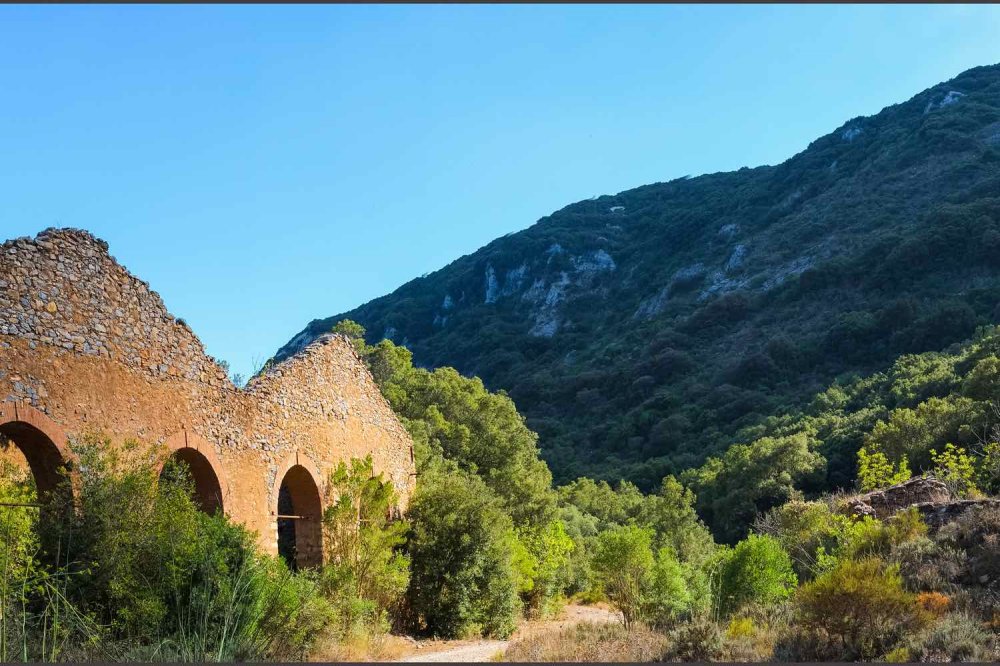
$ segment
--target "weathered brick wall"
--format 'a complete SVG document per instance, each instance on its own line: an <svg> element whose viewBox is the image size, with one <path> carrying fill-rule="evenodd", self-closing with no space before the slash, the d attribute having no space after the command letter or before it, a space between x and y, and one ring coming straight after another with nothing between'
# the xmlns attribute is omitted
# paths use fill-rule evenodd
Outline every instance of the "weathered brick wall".
<svg viewBox="0 0 1000 666"><path fill-rule="evenodd" d="M346 338L329 334L250 382L244 390L234 386L189 328L167 312L159 296L144 282L131 275L109 255L107 244L82 231L50 228L35 237L12 240L0 245L0 401L32 406L71 439L87 432L102 432L118 443L129 437L174 447L190 446L207 456L219 478L225 512L259 532L263 547L275 552L278 488L285 473L297 463L309 471L326 500L326 478L338 461L371 453L377 470L392 480L406 504L414 484L411 441ZM0 422L13 418L6 408Z"/></svg>

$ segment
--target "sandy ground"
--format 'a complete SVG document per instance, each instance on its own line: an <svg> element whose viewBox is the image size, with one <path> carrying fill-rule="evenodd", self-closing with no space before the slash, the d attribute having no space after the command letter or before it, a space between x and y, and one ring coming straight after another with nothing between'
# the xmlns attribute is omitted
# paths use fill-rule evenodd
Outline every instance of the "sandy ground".
<svg viewBox="0 0 1000 666"><path fill-rule="evenodd" d="M583 622L620 622L620 616L604 606L590 606L568 605L558 619L525 622L508 641L490 640L444 641L413 641L404 655L393 661L400 662L489 662L504 651L511 641L521 639L550 629L563 628Z"/></svg>

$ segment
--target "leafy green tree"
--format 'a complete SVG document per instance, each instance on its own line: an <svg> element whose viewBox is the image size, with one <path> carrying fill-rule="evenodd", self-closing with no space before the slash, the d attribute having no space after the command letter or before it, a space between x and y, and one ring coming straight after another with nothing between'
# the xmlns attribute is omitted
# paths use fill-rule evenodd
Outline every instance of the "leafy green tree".
<svg viewBox="0 0 1000 666"><path fill-rule="evenodd" d="M332 327L331 332L341 334L353 339L363 340L366 334L365 328L356 322L348 319L340 321Z"/></svg>
<svg viewBox="0 0 1000 666"><path fill-rule="evenodd" d="M682 477L697 493L699 509L720 538L731 542L742 536L756 516L786 501L792 496L796 483L821 469L824 462L823 457L812 449L812 440L808 434L801 432L789 436L760 438L747 445L737 445L729 448L721 458L712 458L698 470L688 470Z"/></svg>
<svg viewBox="0 0 1000 666"><path fill-rule="evenodd" d="M401 552L409 527L407 521L392 519L398 500L393 484L384 480L381 474L374 476L371 457L352 459L349 464L342 461L330 475L329 486L337 499L324 512L323 519L326 563L323 569L324 592L340 602L349 617L353 610L370 610L374 624L385 625L387 613L402 597L409 583L409 558Z"/></svg>
<svg viewBox="0 0 1000 666"><path fill-rule="evenodd" d="M687 570L694 571L710 554L715 546L709 531L700 520L694 508L695 496L672 476L664 477L658 494L643 495L633 483L621 482L614 490L607 482L581 478L558 489L562 513L568 529L579 546L573 556L574 576L573 591L584 591L599 581L592 578L591 556L597 546L597 534L623 526L632 525L648 529L652 534L652 547L655 552L666 547Z"/></svg>
<svg viewBox="0 0 1000 666"><path fill-rule="evenodd" d="M430 371L412 366L412 353L386 339L375 345L365 344L363 327L346 319L334 328L352 338L383 393L414 439L419 477L417 493L410 511L415 526L409 549L414 558L410 594L411 602L433 631L449 636L476 630L504 636L513 627L512 611L518 604L505 598L509 586L522 595L528 612L545 614L570 580L570 554L576 545L556 515L556 496L551 487L551 474L539 455L536 434L529 430L508 396L487 391L480 379L464 377L450 367ZM468 523L498 512L508 517L494 520L494 526L482 532L480 542L473 549L455 554L463 564L454 571L443 574L480 582L467 585L457 616L448 616L440 603L423 592L447 581L443 578L435 582L430 566L441 564L433 560L416 561L452 540L457 544L468 538L462 531ZM484 483L483 505L462 504L452 495L448 504L445 478L455 480L454 494L471 493L476 483ZM490 586L481 582L483 566L502 572ZM461 520L433 515L436 510L460 511ZM491 605L499 609L493 621L482 609ZM444 589L458 595L450 582ZM444 533L449 526L457 532L449 536Z"/></svg>
<svg viewBox="0 0 1000 666"><path fill-rule="evenodd" d="M706 559L714 546L710 532L700 520L694 507L696 500L694 493L685 487L673 476L668 476L663 479L658 494L645 496L636 513L637 523L654 529L656 545L670 548L681 561L700 563Z"/></svg>
<svg viewBox="0 0 1000 666"><path fill-rule="evenodd" d="M924 468L931 463L929 451L940 447L948 442L973 440L974 436L971 424L980 424L985 418L983 406L968 398L953 395L945 398L932 397L918 405L915 409L903 408L893 410L888 419L875 424L866 440L866 444L884 452L890 460L900 460L904 456L917 468Z"/></svg>
<svg viewBox="0 0 1000 666"><path fill-rule="evenodd" d="M764 535L752 534L735 545L721 567L718 592L718 606L722 616L729 616L748 606L767 606L776 604L788 598L796 587L797 579L789 556L777 539Z"/></svg>
<svg viewBox="0 0 1000 666"><path fill-rule="evenodd" d="M634 526L624 526L610 529L599 534L593 558L593 564L609 600L622 614L626 628L630 628L641 618L653 571L654 559L652 548L653 533L651 529Z"/></svg>
<svg viewBox="0 0 1000 666"><path fill-rule="evenodd" d="M663 547L657 551L651 574L643 612L646 619L657 626L666 627L682 620L703 615L710 607L710 593L709 582L702 569L679 561L671 548Z"/></svg>
<svg viewBox="0 0 1000 666"><path fill-rule="evenodd" d="M520 605L513 559L516 539L513 524L502 503L480 478L451 465L438 465L425 471L419 481L410 509L413 533L409 544L412 572L407 596L412 610L421 624L433 634L446 637L458 637L479 634L506 638L513 630Z"/></svg>
<svg viewBox="0 0 1000 666"><path fill-rule="evenodd" d="M520 530L519 541L524 547L525 555L522 566L522 595L525 610L530 614L549 615L554 608L554 604L568 583L567 579L570 555L577 546L566 531L564 524L558 520L553 521L539 528Z"/></svg>
<svg viewBox="0 0 1000 666"><path fill-rule="evenodd" d="M510 398L504 393L490 393L478 378L468 378L447 367L430 371L412 366L412 353L386 339L373 346L365 345L362 338L356 337L360 351L384 395L417 443L418 467L429 459L440 457L453 461L462 469L478 475L501 499L517 526L544 525L555 516L555 496L551 488L552 477L547 465L540 459L536 434L529 429ZM349 334L364 330L355 323L345 319L337 326Z"/></svg>
<svg viewBox="0 0 1000 666"><path fill-rule="evenodd" d="M340 334L349 338L357 351L363 355L367 348L365 341L366 330L363 326L352 320L346 319L340 321L332 327L331 332L336 334Z"/></svg>
<svg viewBox="0 0 1000 666"><path fill-rule="evenodd" d="M654 561L644 615L659 625L667 625L690 609L692 599L688 590L683 567L669 548L661 548L657 553Z"/></svg>

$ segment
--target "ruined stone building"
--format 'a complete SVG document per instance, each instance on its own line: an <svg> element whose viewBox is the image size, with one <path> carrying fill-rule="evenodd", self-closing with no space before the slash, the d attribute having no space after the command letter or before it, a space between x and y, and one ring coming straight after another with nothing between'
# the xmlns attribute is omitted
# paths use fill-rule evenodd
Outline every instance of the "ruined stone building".
<svg viewBox="0 0 1000 666"><path fill-rule="evenodd" d="M338 335L325 336L250 381L245 389L237 388L184 322L168 313L159 296L115 261L106 243L79 229L48 229L34 238L13 239L0 245L0 440L11 440L23 454L43 495L60 477L59 468L72 468L72 441L89 433L108 436L113 445L129 440L161 444L164 452L189 463L199 502L208 511L220 510L258 533L263 549L277 554L280 530L292 545L285 555L301 566L317 565L322 559L321 509L328 500L327 478L339 461L371 454L375 470L393 483L405 505L415 483L412 442L347 339Z"/></svg>

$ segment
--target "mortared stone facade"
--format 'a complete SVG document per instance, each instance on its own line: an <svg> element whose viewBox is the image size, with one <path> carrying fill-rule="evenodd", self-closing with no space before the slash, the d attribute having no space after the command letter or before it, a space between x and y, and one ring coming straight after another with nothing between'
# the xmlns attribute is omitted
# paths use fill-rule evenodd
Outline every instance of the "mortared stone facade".
<svg viewBox="0 0 1000 666"><path fill-rule="evenodd" d="M190 465L201 503L208 510L221 509L259 534L263 549L278 553L279 530L295 543L292 555L300 565L317 564L321 557L320 510L329 499L326 479L339 461L371 454L375 469L394 484L405 507L415 483L412 442L346 337L329 334L250 380L245 388L237 388L184 322L169 314L158 295L114 260L106 243L81 230L51 228L32 238L13 239L0 245L0 437L13 441L25 456L41 491L53 482L58 465L71 460L71 441L87 433L104 434L115 444L130 439L160 444Z"/></svg>

